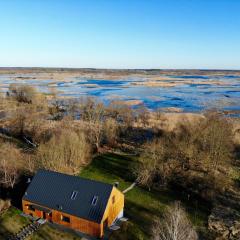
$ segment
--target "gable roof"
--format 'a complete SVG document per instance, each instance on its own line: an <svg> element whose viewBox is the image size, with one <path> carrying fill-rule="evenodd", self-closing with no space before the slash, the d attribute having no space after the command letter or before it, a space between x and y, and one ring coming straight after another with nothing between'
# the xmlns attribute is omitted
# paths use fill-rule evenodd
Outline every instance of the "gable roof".
<svg viewBox="0 0 240 240"><path fill-rule="evenodd" d="M100 182L83 178L45 170L39 170L34 177L26 191L23 199L45 207L49 208L95 222L100 223L102 219L111 193L113 188L113 185ZM97 199L96 204L92 204L94 196ZM73 194L74 190L78 193Z"/></svg>

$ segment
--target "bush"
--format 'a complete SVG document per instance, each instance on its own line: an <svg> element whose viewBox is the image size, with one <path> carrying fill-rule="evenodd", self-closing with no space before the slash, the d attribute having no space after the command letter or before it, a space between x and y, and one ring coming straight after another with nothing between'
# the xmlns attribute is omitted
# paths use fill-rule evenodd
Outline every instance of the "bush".
<svg viewBox="0 0 240 240"><path fill-rule="evenodd" d="M7 187L11 187L13 188L18 179L20 173L20 169L22 169L24 164L22 155L20 151L13 145L8 143L0 143L0 170L0 183L5 186Z"/></svg>
<svg viewBox="0 0 240 240"><path fill-rule="evenodd" d="M11 204L10 200L4 200L0 199L0 213L5 210L9 208L11 205Z"/></svg>
<svg viewBox="0 0 240 240"><path fill-rule="evenodd" d="M108 145L109 144L110 146L114 146L116 143L118 138L119 132L119 128L118 124L115 120L111 118L107 118L104 124L104 131L105 139Z"/></svg>
<svg viewBox="0 0 240 240"><path fill-rule="evenodd" d="M73 173L80 170L84 166L88 164L90 160L91 151L91 147L87 141L85 135L82 133L77 134L77 133L69 129L65 129L55 134L49 141L44 144L41 144L37 151L36 157L40 167L56 171L64 172L69 173Z"/></svg>
<svg viewBox="0 0 240 240"><path fill-rule="evenodd" d="M158 219L155 222L152 229L153 240L197 240L198 238L197 234L188 218L186 213L184 209L180 206L180 203L176 202L172 205L172 206L168 207L166 211L162 220Z"/></svg>
<svg viewBox="0 0 240 240"><path fill-rule="evenodd" d="M141 240L145 239L140 231L133 223L129 222L125 222L121 224L121 229L112 233L109 238L109 240Z"/></svg>
<svg viewBox="0 0 240 240"><path fill-rule="evenodd" d="M16 100L18 102L22 103L26 103L30 104L34 102L36 100L37 96L37 92L35 88L29 85L11 84L9 87L9 92L6 94Z"/></svg>
<svg viewBox="0 0 240 240"><path fill-rule="evenodd" d="M166 184L170 182L180 184L187 188L199 193L203 191L212 198L218 193L222 193L230 186L231 182L229 174L229 169L231 165L231 160L233 156L232 148L233 144L232 129L231 125L223 118L215 114L207 115L204 121L197 125L189 126L180 126L177 133L165 134L161 137L156 139L151 142L144 145L143 153L141 155L141 162L140 167L136 170L138 182L149 187L155 183L162 183ZM197 182L200 184L191 184Z"/></svg>

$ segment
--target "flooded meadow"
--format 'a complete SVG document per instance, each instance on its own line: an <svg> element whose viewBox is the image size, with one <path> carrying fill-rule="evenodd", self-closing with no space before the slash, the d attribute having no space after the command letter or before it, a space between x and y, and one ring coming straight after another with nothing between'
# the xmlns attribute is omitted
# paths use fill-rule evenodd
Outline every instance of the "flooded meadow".
<svg viewBox="0 0 240 240"><path fill-rule="evenodd" d="M113 77L108 75L100 74L60 74L19 74L15 74L0 74L0 87L2 92L7 92L8 88L10 84L28 84L35 87L40 91L47 95L53 92L62 98L78 98L84 96L95 96L106 104L112 101L121 101L134 107L142 104L151 109L156 109L160 108L167 111L190 112L197 112L210 109L215 109L228 112L234 114L240 112L240 74L208 74L198 75L158 74L150 75L140 74L118 75Z"/></svg>

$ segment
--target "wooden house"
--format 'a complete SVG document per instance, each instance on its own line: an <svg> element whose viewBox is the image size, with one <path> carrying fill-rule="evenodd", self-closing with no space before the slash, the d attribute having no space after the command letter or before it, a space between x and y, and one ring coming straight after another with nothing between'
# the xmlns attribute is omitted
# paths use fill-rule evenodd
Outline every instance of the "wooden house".
<svg viewBox="0 0 240 240"><path fill-rule="evenodd" d="M60 224L65 226L96 237L103 237L105 227L109 227L119 218L123 217L124 199L124 194L113 185L69 175L45 170L39 170L33 178L22 199L23 212L34 217L42 218L54 223Z"/></svg>

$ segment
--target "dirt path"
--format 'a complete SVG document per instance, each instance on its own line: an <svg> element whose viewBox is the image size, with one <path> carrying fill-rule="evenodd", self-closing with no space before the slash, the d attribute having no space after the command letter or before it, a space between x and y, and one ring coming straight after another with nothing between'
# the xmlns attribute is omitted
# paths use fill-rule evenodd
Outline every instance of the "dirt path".
<svg viewBox="0 0 240 240"><path fill-rule="evenodd" d="M124 194L131 190L135 187L136 183L135 181L134 183L133 183L127 188L123 191Z"/></svg>

